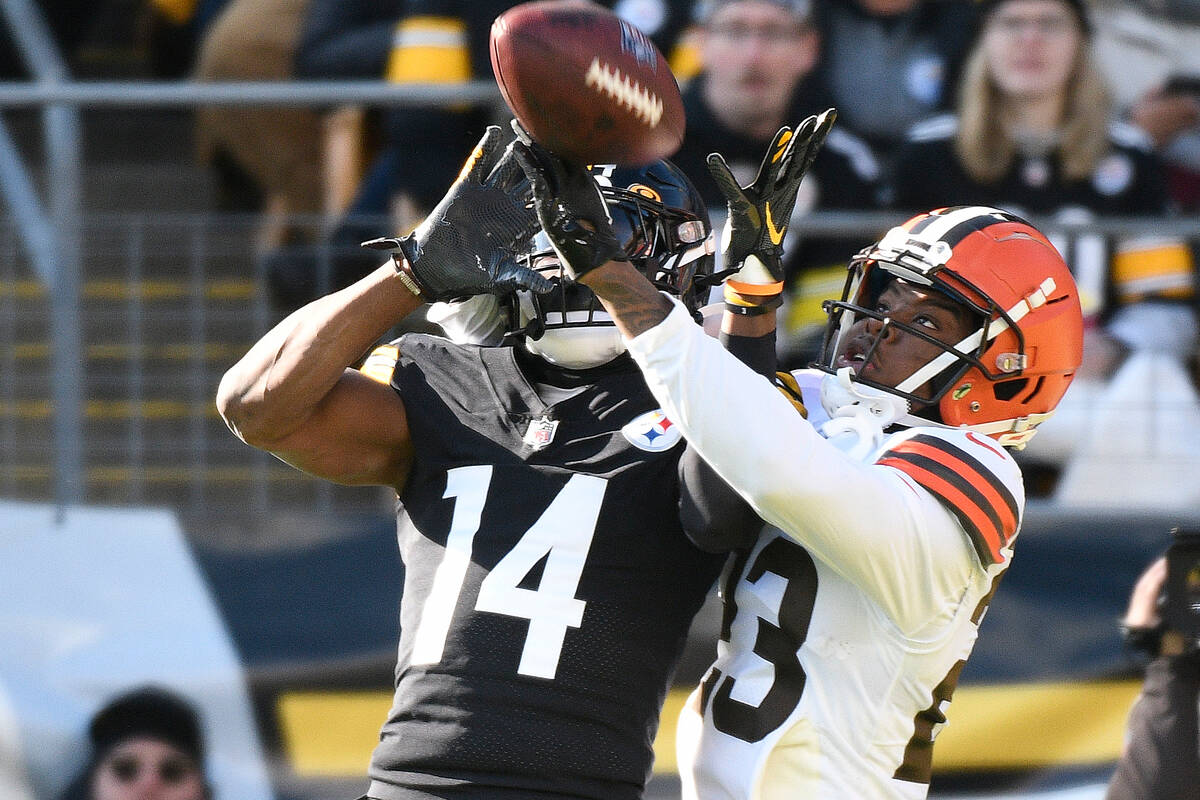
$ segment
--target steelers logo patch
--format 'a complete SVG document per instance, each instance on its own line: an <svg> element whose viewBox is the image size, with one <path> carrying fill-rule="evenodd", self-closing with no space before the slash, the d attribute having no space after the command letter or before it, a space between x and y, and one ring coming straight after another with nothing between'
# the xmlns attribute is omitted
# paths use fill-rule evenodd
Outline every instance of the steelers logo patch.
<svg viewBox="0 0 1200 800"><path fill-rule="evenodd" d="M637 417L622 428L622 434L635 447L648 452L665 452L681 441L682 435L678 428L659 410L653 410Z"/></svg>

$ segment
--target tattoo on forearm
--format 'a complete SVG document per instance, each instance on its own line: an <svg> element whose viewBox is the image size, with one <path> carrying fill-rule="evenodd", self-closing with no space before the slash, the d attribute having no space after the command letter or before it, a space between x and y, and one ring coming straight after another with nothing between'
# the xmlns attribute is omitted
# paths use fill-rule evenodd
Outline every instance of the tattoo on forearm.
<svg viewBox="0 0 1200 800"><path fill-rule="evenodd" d="M649 282L643 281L632 283L619 280L600 279L589 283L594 292L600 297L603 304L615 320L618 328L628 337L634 337L660 323L668 315L671 305Z"/></svg>

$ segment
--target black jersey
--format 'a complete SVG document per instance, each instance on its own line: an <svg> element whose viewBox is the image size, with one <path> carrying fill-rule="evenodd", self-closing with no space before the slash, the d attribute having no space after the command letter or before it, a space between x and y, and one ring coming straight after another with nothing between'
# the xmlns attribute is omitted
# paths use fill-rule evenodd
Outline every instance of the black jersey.
<svg viewBox="0 0 1200 800"><path fill-rule="evenodd" d="M1057 152L1037 156L1017 155L1007 175L993 183L981 183L967 174L954 149L959 120L953 115L941 115L914 128L895 165L893 195L895 207L911 213L943 206L982 204L1002 208L1024 216L1033 215L1080 223L1094 217L1158 215L1168 213L1168 194L1161 163L1151 149L1147 135L1132 126L1117 121L1108 125L1108 151L1097 163L1091 175L1078 180L1064 177ZM1192 254L1185 242L1168 236L1117 237L1090 230L1069 235L1048 220L1041 221L1042 229L1063 255L1075 276L1085 316L1103 319L1120 306L1150 298L1172 302L1187 301L1193 296L1194 271Z"/></svg>
<svg viewBox="0 0 1200 800"><path fill-rule="evenodd" d="M459 346L437 337L412 334L401 338L392 385L404 398L416 456L401 498L397 536L406 570L394 704L371 763L371 796L387 800L419 798L639 798L649 774L658 716L691 622L719 572L724 557L698 551L680 528L678 464L684 445L657 405L636 368L598 370L595 380L555 403L545 404L520 370L513 349Z"/></svg>
<svg viewBox="0 0 1200 800"><path fill-rule="evenodd" d="M1017 156L1007 175L993 183L980 183L967 174L956 153L954 139L959 127L956 115L934 117L913 128L896 164L894 178L894 203L899 209L922 211L939 206L981 204L1017 209L1026 214L1049 215L1068 209L1084 209L1098 215L1121 215L1160 214L1166 212L1168 196L1162 166L1151 150L1147 136L1131 126L1114 122L1108 130L1109 150L1096 166L1094 173L1082 179L1068 180L1061 173L1057 152L1041 156Z"/></svg>

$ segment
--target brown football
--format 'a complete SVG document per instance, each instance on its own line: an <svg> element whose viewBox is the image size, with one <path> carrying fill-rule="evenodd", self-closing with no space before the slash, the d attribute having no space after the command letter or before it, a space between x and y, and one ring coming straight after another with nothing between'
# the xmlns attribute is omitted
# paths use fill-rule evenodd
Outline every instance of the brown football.
<svg viewBox="0 0 1200 800"><path fill-rule="evenodd" d="M515 6L497 17L490 31L492 67L502 95L515 117L537 142L564 158L585 164L604 163L639 166L673 155L682 143L686 121L678 84L664 57L645 33L607 9L588 0L537 0Z"/></svg>

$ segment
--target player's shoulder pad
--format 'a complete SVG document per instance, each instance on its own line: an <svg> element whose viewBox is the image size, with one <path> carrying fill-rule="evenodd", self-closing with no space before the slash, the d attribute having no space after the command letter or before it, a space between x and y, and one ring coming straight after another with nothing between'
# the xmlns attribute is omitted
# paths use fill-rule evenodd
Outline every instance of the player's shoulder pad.
<svg viewBox="0 0 1200 800"><path fill-rule="evenodd" d="M1004 550L1010 546L1020 527L1024 506L1024 491L1019 468L1010 454L994 440L976 432L951 428L917 427L897 433L886 440L876 460L877 464L897 469L936 497L958 520L968 535L984 569L1007 559Z"/></svg>
<svg viewBox="0 0 1200 800"><path fill-rule="evenodd" d="M1142 128L1122 120L1112 120L1108 127L1108 135L1111 142L1117 146L1146 153L1152 152L1154 148L1153 140Z"/></svg>
<svg viewBox="0 0 1200 800"><path fill-rule="evenodd" d="M864 140L845 129L834 127L828 134L822 147L827 151L842 155L858 177L867 182L873 182L879 179L882 171L878 160L871 148Z"/></svg>
<svg viewBox="0 0 1200 800"><path fill-rule="evenodd" d="M949 139L957 133L959 122L957 115L950 113L930 117L915 124L909 129L906 137L909 142L928 142Z"/></svg>
<svg viewBox="0 0 1200 800"><path fill-rule="evenodd" d="M390 385L395 369L400 357L400 338L385 344L379 345L370 353L359 367L359 372L371 379L385 385Z"/></svg>
<svg viewBox="0 0 1200 800"><path fill-rule="evenodd" d="M775 386L781 393L803 417L807 418L808 414L804 401L802 389L794 375L790 372L778 371L775 377Z"/></svg>

